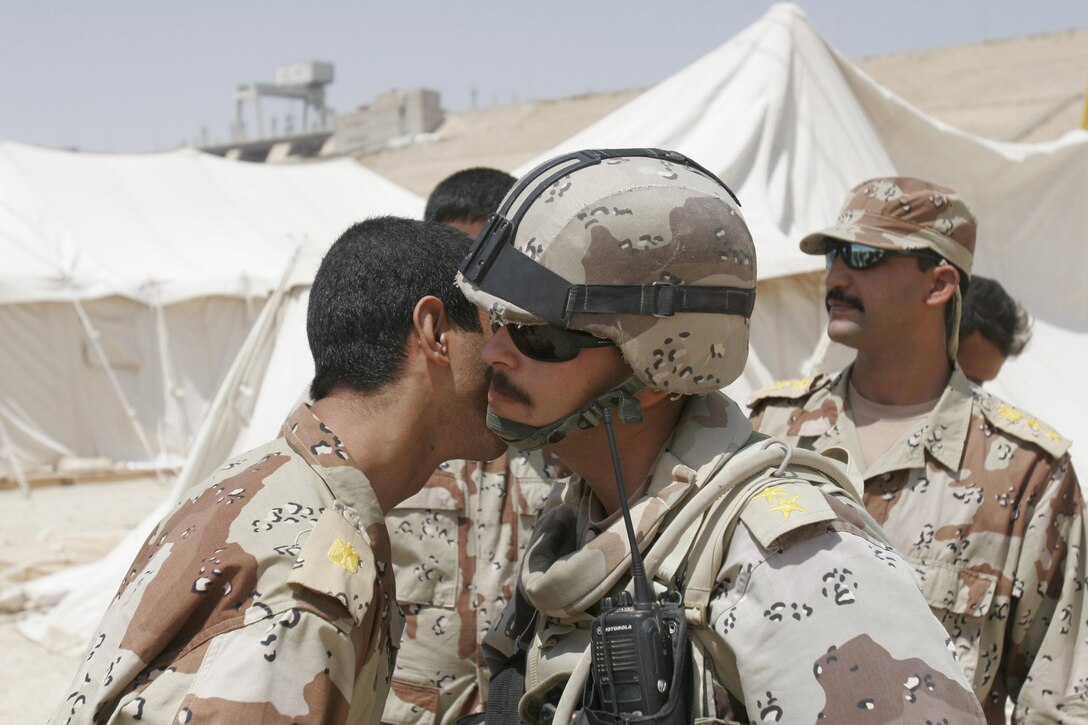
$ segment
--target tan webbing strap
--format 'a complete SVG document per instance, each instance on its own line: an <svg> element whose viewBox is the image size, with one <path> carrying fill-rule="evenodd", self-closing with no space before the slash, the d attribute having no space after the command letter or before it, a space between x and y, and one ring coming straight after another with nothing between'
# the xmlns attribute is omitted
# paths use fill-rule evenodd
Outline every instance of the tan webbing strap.
<svg viewBox="0 0 1088 725"><path fill-rule="evenodd" d="M673 547L652 576L654 581L660 583L667 592L671 590L682 567L686 567L690 552L697 535L706 520L706 513L696 525L691 525L683 533L677 544Z"/></svg>
<svg viewBox="0 0 1088 725"><path fill-rule="evenodd" d="M779 480L771 476L773 470L769 469L761 474L730 489L714 506L705 518L693 551L698 552L692 559L684 595L685 612L689 623L696 627L706 627L709 601L712 593L717 585L717 577L724 560L727 548L740 517L740 512L752 497Z"/></svg>
<svg viewBox="0 0 1088 725"><path fill-rule="evenodd" d="M743 691L735 655L729 649L720 635L709 628L697 628L691 627L688 631L692 638L692 652L698 651L701 659L695 662L697 667L701 664L704 669L700 683L704 692L703 698L709 705L713 704L713 688L715 678L730 692L739 693ZM713 712L714 707L709 707L702 712Z"/></svg>

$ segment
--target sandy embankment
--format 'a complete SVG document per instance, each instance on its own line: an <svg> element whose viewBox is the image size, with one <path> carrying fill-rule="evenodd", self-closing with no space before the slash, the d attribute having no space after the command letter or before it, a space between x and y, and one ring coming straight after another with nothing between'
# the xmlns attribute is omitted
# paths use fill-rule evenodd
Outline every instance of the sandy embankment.
<svg viewBox="0 0 1088 725"><path fill-rule="evenodd" d="M16 490L0 490L0 588L8 584L10 579L31 576L98 559L149 513L169 492L170 478L163 484L154 478L36 488L29 499ZM0 614L0 724L43 723L62 699L78 665L80 655L55 654L22 636L16 628L16 622L22 615ZM119 583L110 581L101 584L112 589Z"/></svg>

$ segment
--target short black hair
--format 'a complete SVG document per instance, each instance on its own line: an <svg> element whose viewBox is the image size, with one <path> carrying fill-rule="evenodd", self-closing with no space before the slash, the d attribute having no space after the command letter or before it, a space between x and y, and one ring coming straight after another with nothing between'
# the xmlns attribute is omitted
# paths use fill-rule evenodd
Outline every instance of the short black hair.
<svg viewBox="0 0 1088 725"><path fill-rule="evenodd" d="M498 209L505 195L512 187L516 179L508 173L492 168L476 167L456 172L439 183L430 194L425 208L424 219L440 223L446 223L454 221L477 222L484 221Z"/></svg>
<svg viewBox="0 0 1088 725"><path fill-rule="evenodd" d="M307 316L307 335L316 370L309 394L315 402L341 387L360 392L373 392L398 379L405 361L413 311L419 299L432 294L443 302L448 316L459 329L481 331L477 308L465 298L454 282L456 270L470 248L471 239L450 227L428 222L387 216L368 219L349 228L328 250L316 274L310 292Z"/></svg>
<svg viewBox="0 0 1088 725"><path fill-rule="evenodd" d="M976 275L964 300L963 313L959 331L960 340L977 331L992 343L1007 357L1019 355L1031 339L1031 320L1026 312L996 280Z"/></svg>

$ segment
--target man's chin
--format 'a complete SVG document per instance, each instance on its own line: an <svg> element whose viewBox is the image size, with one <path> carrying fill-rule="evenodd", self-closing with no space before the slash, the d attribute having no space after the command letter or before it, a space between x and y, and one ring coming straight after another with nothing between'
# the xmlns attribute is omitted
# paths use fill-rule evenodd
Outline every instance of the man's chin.
<svg viewBox="0 0 1088 725"><path fill-rule="evenodd" d="M852 321L839 319L833 319L828 323L827 330L827 335L834 342L850 347L856 347L862 333L857 324Z"/></svg>

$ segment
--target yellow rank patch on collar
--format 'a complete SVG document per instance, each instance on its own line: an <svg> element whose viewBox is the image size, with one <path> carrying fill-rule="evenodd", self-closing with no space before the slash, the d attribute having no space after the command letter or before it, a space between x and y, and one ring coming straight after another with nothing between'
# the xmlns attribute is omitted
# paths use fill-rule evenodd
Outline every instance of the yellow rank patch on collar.
<svg viewBox="0 0 1088 725"><path fill-rule="evenodd" d="M796 399L804 397L825 385L831 379L822 374L818 376L776 381L770 385L758 390L750 395L748 403L750 406L761 400L771 398Z"/></svg>
<svg viewBox="0 0 1088 725"><path fill-rule="evenodd" d="M1064 455L1070 445L1069 441L1062 436L1050 426L1018 408L993 397L983 400L982 412L992 425L1022 441L1034 443L1056 459Z"/></svg>
<svg viewBox="0 0 1088 725"><path fill-rule="evenodd" d="M1008 404L1002 403L997 407L997 412L1008 421L1012 423L1022 421L1025 426L1031 430L1042 435L1051 440L1062 440L1062 437L1053 429L1033 417L1025 417L1024 413L1018 409Z"/></svg>
<svg viewBox="0 0 1088 725"><path fill-rule="evenodd" d="M360 555L350 543L338 538L334 541L327 554L328 560L351 574L355 574L359 572Z"/></svg>
<svg viewBox="0 0 1088 725"><path fill-rule="evenodd" d="M741 512L741 520L760 544L769 549L779 537L802 526L829 521L837 517L818 487L805 481L792 479L781 482L771 481L751 498Z"/></svg>

